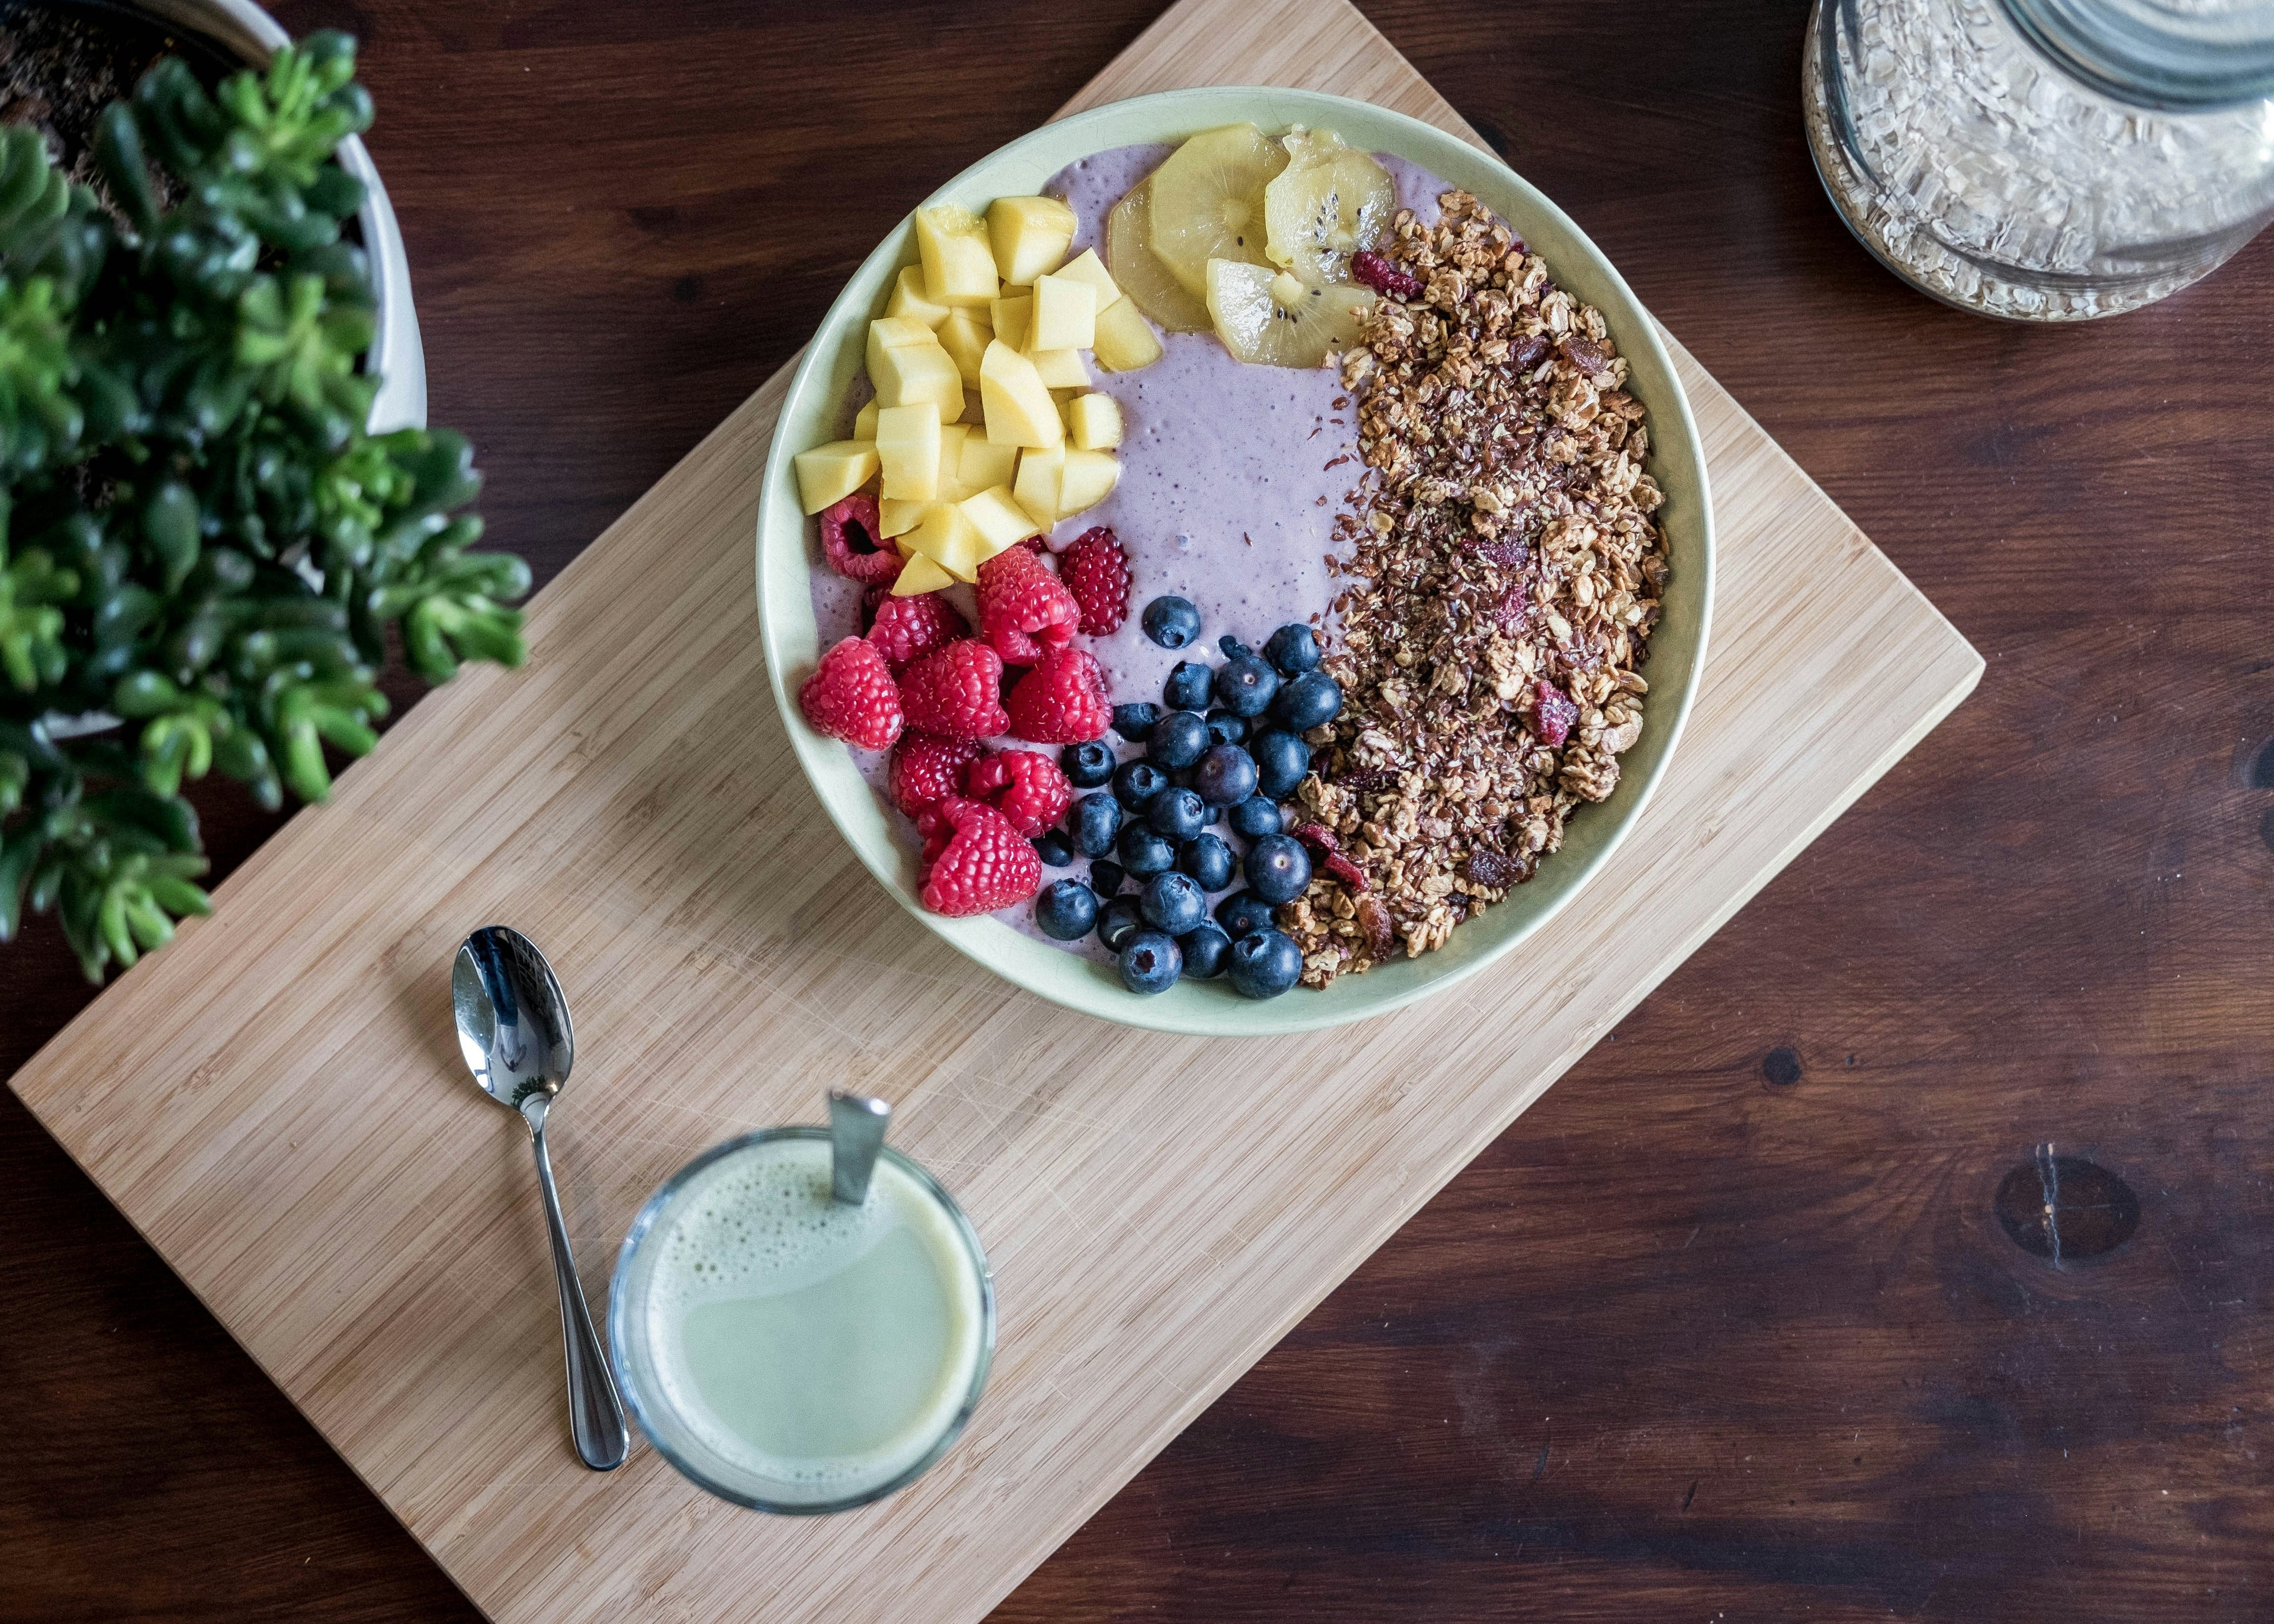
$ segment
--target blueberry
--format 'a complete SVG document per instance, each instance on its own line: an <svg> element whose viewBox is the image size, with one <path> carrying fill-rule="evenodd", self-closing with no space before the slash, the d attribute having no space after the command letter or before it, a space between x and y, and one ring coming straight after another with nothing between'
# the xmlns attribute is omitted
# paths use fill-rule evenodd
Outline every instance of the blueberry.
<svg viewBox="0 0 2274 1624"><path fill-rule="evenodd" d="M1111 850L1124 820L1122 805L1111 794L1100 792L1084 795L1076 801L1069 825L1073 847L1085 857L1101 857Z"/></svg>
<svg viewBox="0 0 2274 1624"><path fill-rule="evenodd" d="M1255 794L1260 778L1255 761L1246 749L1237 744L1226 743L1214 746L1201 758L1194 771L1193 786L1209 804L1220 807L1237 805Z"/></svg>
<svg viewBox="0 0 2274 1624"><path fill-rule="evenodd" d="M1316 666L1320 663L1321 652L1314 635L1308 626L1298 622L1280 627L1267 642L1263 651L1266 657L1283 675L1292 678Z"/></svg>
<svg viewBox="0 0 2274 1624"><path fill-rule="evenodd" d="M1235 832L1251 838L1282 832L1284 823L1278 804L1269 798L1259 793L1232 808L1230 816L1231 825Z"/></svg>
<svg viewBox="0 0 2274 1624"><path fill-rule="evenodd" d="M1141 909L1148 923L1172 936L1180 936L1206 921L1209 914L1202 891L1195 880L1182 873L1171 871L1151 877L1141 895Z"/></svg>
<svg viewBox="0 0 2274 1624"><path fill-rule="evenodd" d="M1216 918L1231 939L1235 942L1256 931L1273 928L1276 915L1274 906L1264 901L1251 891L1239 891L1224 898L1216 908Z"/></svg>
<svg viewBox="0 0 2274 1624"><path fill-rule="evenodd" d="M1148 702L1116 705L1111 711L1111 726L1114 731L1131 742L1141 742L1148 737L1160 718L1160 708Z"/></svg>
<svg viewBox="0 0 2274 1624"><path fill-rule="evenodd" d="M1147 758L1163 769L1186 769L1196 763L1211 742L1204 717L1192 711L1180 710L1166 713L1152 732L1147 744Z"/></svg>
<svg viewBox="0 0 2274 1624"><path fill-rule="evenodd" d="M1110 780L1117 758L1112 747L1101 740L1066 747L1060 754L1060 766L1069 781L1075 788L1088 789L1102 786Z"/></svg>
<svg viewBox="0 0 2274 1624"><path fill-rule="evenodd" d="M1233 658L1216 671L1214 680L1215 694L1221 706L1241 717L1253 717L1264 713L1280 688L1280 677L1269 663L1250 652Z"/></svg>
<svg viewBox="0 0 2274 1624"><path fill-rule="evenodd" d="M1286 835L1261 836L1252 845L1245 859L1244 872L1250 887L1261 900L1274 904L1287 902L1305 893L1311 878L1311 864L1308 853L1300 842Z"/></svg>
<svg viewBox="0 0 2274 1624"><path fill-rule="evenodd" d="M1309 770L1310 748L1300 738L1282 729L1272 728L1257 733L1248 747L1258 769L1257 793L1272 800L1278 801L1291 797Z"/></svg>
<svg viewBox="0 0 2274 1624"><path fill-rule="evenodd" d="M1072 862L1073 853L1066 837L1058 831L1053 830L1035 838L1032 842L1039 858L1045 866L1063 868Z"/></svg>
<svg viewBox="0 0 2274 1624"><path fill-rule="evenodd" d="M1123 763L1116 770L1111 779L1113 797L1125 808L1133 812L1141 810L1169 785L1167 775L1153 763L1141 760Z"/></svg>
<svg viewBox="0 0 2274 1624"><path fill-rule="evenodd" d="M1172 936L1156 930L1141 930L1130 936L1119 951L1118 967L1123 985L1134 994L1151 995L1163 992L1175 984L1183 972L1183 952Z"/></svg>
<svg viewBox="0 0 2274 1624"><path fill-rule="evenodd" d="M1231 635L1225 635L1219 638L1218 646L1228 660L1251 655L1254 651L1247 645Z"/></svg>
<svg viewBox="0 0 2274 1624"><path fill-rule="evenodd" d="M1096 923L1099 909L1098 897L1085 884L1072 878L1054 882L1042 890L1035 904L1035 920L1043 933L1056 941L1073 941L1088 934Z"/></svg>
<svg viewBox="0 0 2274 1624"><path fill-rule="evenodd" d="M1118 863L1104 859L1092 864L1089 873L1089 886L1101 898L1110 898L1118 893L1126 877L1125 871Z"/></svg>
<svg viewBox="0 0 2274 1624"><path fill-rule="evenodd" d="M1209 893L1221 892L1231 885L1236 866L1230 848L1218 836L1202 833L1186 842L1178 850L1177 869L1194 881Z"/></svg>
<svg viewBox="0 0 2274 1624"><path fill-rule="evenodd" d="M1117 848L1118 861L1130 876L1142 881L1170 869L1174 864L1175 846L1171 841L1143 824L1133 823L1122 829Z"/></svg>
<svg viewBox="0 0 2274 1624"><path fill-rule="evenodd" d="M1118 953L1131 936L1142 928L1142 920L1137 898L1125 895L1110 898L1098 912L1096 929L1099 939L1108 951Z"/></svg>
<svg viewBox="0 0 2274 1624"><path fill-rule="evenodd" d="M1171 710L1203 710L1208 706L1213 681L1213 673L1206 665L1186 661L1178 663L1172 671L1164 687L1163 702Z"/></svg>
<svg viewBox="0 0 2274 1624"><path fill-rule="evenodd" d="M1201 624L1200 613L1192 603L1181 597L1163 596L1149 602L1141 614L1141 626L1146 635L1161 647L1174 650L1187 646L1200 635Z"/></svg>
<svg viewBox="0 0 2274 1624"><path fill-rule="evenodd" d="M1222 974L1231 950L1231 939L1219 927L1211 923L1203 923L1178 937L1178 944L1184 958L1183 974L1186 978L1200 980L1211 979Z"/></svg>
<svg viewBox="0 0 2274 1624"><path fill-rule="evenodd" d="M1314 670L1294 679L1280 690L1271 706L1272 717L1284 726L1299 733L1307 731L1333 719L1342 709L1344 696L1338 683L1323 672Z"/></svg>
<svg viewBox="0 0 2274 1624"><path fill-rule="evenodd" d="M1201 796L1190 788L1172 788L1157 796L1147 808L1147 820L1151 828L1170 839L1179 842L1188 840L1200 833L1204 824L1205 809Z"/></svg>
<svg viewBox="0 0 2274 1624"><path fill-rule="evenodd" d="M1250 732L1248 721L1229 711L1219 709L1207 712L1207 722L1211 738L1220 744L1237 744L1244 741Z"/></svg>
<svg viewBox="0 0 2274 1624"><path fill-rule="evenodd" d="M1275 929L1264 929L1234 941L1229 952L1229 974L1234 990L1247 998L1266 999L1283 995L1298 982L1302 970L1301 953L1290 936Z"/></svg>

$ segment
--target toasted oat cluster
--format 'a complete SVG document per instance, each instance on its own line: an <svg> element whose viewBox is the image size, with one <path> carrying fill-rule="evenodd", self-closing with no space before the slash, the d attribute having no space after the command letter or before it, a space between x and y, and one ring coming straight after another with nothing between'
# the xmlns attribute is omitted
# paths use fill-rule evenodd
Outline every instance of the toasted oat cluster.
<svg viewBox="0 0 2274 1624"><path fill-rule="evenodd" d="M1342 714L1311 734L1316 770L1298 792L1308 840L1324 853L1308 892L1279 912L1303 953L1306 984L1435 949L1558 851L1572 809L1608 797L1642 726L1645 655L1669 575L1665 540L1651 516L1665 499L1647 473L1648 432L1600 314L1554 285L1542 261L1470 194L1449 191L1434 229L1401 211L1382 254L1423 290L1409 301L1385 295L1344 365L1368 470L1340 525L1338 629L1325 665L1346 694Z"/></svg>

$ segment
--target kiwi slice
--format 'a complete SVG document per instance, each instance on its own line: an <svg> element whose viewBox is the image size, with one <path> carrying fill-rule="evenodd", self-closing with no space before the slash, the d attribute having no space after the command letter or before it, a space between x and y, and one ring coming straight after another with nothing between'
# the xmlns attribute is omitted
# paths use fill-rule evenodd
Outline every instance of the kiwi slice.
<svg viewBox="0 0 2274 1624"><path fill-rule="evenodd" d="M1288 152L1249 123L1204 132L1187 139L1150 177L1151 247L1169 272L1194 297L1207 297L1209 261L1218 259L1254 265L1266 265L1265 189L1288 165Z"/></svg>
<svg viewBox="0 0 2274 1624"><path fill-rule="evenodd" d="M1389 176L1368 153L1349 147L1333 131L1310 131L1297 125L1283 139L1289 162L1265 187L1266 252L1269 259L1313 286L1350 282L1352 255L1374 245L1395 210L1396 191Z"/></svg>
<svg viewBox="0 0 2274 1624"><path fill-rule="evenodd" d="M1346 283L1325 287L1310 286L1289 272L1218 258L1208 263L1208 305L1219 338L1237 358L1245 363L1299 368L1317 367L1329 352L1344 350L1357 342L1376 296L1371 289Z"/></svg>
<svg viewBox="0 0 2274 1624"><path fill-rule="evenodd" d="M1111 277L1135 303L1140 311L1157 325L1170 331L1199 332L1209 330L1211 320L1204 300L1192 293L1171 273L1151 247L1151 182L1149 177L1131 190L1109 214L1105 233L1105 259Z"/></svg>

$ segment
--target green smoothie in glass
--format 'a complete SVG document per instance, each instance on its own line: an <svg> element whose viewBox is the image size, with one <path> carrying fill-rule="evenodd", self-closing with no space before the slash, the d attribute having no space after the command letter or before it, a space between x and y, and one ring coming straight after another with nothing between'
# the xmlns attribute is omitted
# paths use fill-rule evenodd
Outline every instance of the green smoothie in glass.
<svg viewBox="0 0 2274 1624"><path fill-rule="evenodd" d="M985 1256L961 1211L927 1172L888 1147L877 1161L866 1198L857 1207L832 1199L832 1146L825 1129L787 1128L749 1135L701 1155L659 1189L634 1222L617 1266L609 1315L612 1348L624 1394L643 1431L673 1465L711 1491L754 1508L794 1513L837 1510L868 1502L907 1484L945 1450L975 1405L993 1347L993 1297Z"/></svg>

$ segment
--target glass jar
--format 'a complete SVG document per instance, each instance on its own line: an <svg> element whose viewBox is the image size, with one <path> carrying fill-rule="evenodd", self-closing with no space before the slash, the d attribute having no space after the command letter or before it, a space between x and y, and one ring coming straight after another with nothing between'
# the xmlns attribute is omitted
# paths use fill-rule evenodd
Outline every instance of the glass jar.
<svg viewBox="0 0 2274 1624"><path fill-rule="evenodd" d="M2227 259L2274 216L2274 0L1816 0L1803 59L1803 110L1812 155L1828 194L1857 238L1896 274L1943 302L1985 314L2032 320L2081 320L2133 310L2192 283Z"/></svg>

